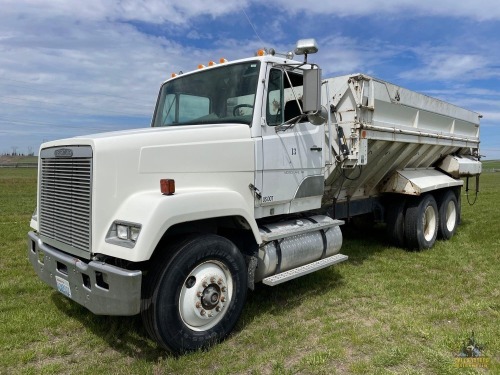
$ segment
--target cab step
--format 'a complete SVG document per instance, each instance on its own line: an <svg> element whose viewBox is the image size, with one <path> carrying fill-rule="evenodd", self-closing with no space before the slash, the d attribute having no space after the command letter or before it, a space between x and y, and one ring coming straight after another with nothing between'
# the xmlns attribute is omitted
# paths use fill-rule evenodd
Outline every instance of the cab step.
<svg viewBox="0 0 500 375"><path fill-rule="evenodd" d="M347 260L348 256L341 254L337 254L296 268L262 279L262 282L267 285L274 286L291 280L311 273L327 267Z"/></svg>

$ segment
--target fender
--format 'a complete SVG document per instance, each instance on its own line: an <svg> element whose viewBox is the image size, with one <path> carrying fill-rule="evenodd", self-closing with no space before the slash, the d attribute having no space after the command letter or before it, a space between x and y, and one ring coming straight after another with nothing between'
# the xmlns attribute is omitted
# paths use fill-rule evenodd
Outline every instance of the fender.
<svg viewBox="0 0 500 375"><path fill-rule="evenodd" d="M136 194L128 198L119 208L113 220L117 220L136 223L142 226L137 242L132 249L106 242L103 238L98 248L99 253L135 262L145 261L149 259L165 232L172 226L179 223L224 216L239 216L245 219L251 228L257 243L262 242L256 222L253 215L253 209L240 193L234 191L221 189L213 190L202 190L187 189L177 191L174 195L168 196L160 194L156 191Z"/></svg>
<svg viewBox="0 0 500 375"><path fill-rule="evenodd" d="M396 193L419 196L420 195L427 192L439 189L451 187L462 186L463 182L462 180L453 178L433 168L417 168L413 169L408 169L398 170L394 172L382 188L381 192L392 193Z"/></svg>

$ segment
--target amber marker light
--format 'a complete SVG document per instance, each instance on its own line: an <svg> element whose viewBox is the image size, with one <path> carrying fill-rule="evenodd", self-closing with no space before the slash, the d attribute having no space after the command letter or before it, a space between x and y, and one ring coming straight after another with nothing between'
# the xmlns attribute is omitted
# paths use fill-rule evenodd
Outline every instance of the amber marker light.
<svg viewBox="0 0 500 375"><path fill-rule="evenodd" d="M206 67L204 64L199 64L198 67L198 69L202 69Z"/></svg>
<svg viewBox="0 0 500 375"><path fill-rule="evenodd" d="M173 195L175 192L175 180L173 179L161 179L160 181L161 193L164 195Z"/></svg>
<svg viewBox="0 0 500 375"><path fill-rule="evenodd" d="M224 58L220 58L219 62L222 64L225 63L229 62L228 61L228 60Z"/></svg>
<svg viewBox="0 0 500 375"><path fill-rule="evenodd" d="M261 56L260 57L265 55L266 53L267 52L263 49L259 49L257 52L257 56Z"/></svg>
<svg viewBox="0 0 500 375"><path fill-rule="evenodd" d="M208 64L209 67L216 65L217 64L213 61L209 61Z"/></svg>

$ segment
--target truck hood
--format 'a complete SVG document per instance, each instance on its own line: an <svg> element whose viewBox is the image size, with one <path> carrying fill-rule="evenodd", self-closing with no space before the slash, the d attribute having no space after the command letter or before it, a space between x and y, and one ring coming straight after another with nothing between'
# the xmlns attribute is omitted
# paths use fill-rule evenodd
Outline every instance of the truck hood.
<svg viewBox="0 0 500 375"><path fill-rule="evenodd" d="M88 135L44 143L41 148L81 145L92 145L94 161L101 165L105 165L115 171L123 168L132 169L140 173L177 172L215 172L253 170L253 159L248 161L248 153L242 158L234 157L239 155L243 156L241 147L243 143L248 147L251 143L251 133L248 125L238 124L211 124L186 126L137 129Z"/></svg>

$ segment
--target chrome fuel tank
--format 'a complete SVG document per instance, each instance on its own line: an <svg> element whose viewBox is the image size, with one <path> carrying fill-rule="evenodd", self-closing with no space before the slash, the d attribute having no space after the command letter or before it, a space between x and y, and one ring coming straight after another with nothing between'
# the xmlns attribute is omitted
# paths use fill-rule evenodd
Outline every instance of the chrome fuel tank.
<svg viewBox="0 0 500 375"><path fill-rule="evenodd" d="M274 233L283 233L283 237L267 242L261 246L259 250L258 263L255 275L255 282L260 281L266 277L282 272L337 254L342 246L342 233L336 221L327 216L316 215L311 217L264 225L259 228L261 233L264 237Z"/></svg>

